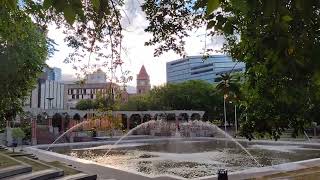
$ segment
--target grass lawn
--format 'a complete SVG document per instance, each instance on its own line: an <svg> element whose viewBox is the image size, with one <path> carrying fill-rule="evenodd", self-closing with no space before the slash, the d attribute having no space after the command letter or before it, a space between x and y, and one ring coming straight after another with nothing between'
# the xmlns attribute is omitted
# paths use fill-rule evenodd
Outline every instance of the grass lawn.
<svg viewBox="0 0 320 180"><path fill-rule="evenodd" d="M52 162L45 162L45 163L50 165L61 169L64 170L64 174L65 176L69 175L73 175L78 173L81 172L77 170L67 166L67 165L64 164L58 161L54 161Z"/></svg>
<svg viewBox="0 0 320 180"><path fill-rule="evenodd" d="M64 175L66 176L71 175L78 174L80 171L77 170L70 167L69 167L63 163L59 162L60 161L47 162L39 160L34 160L24 156L18 156L9 158L8 156L15 154L22 154L18 152L14 153L13 153L9 151L0 151L0 169L20 164L19 161L23 162L31 166L32 166L32 171L34 172L49 169L55 167L60 169L64 171ZM18 160L18 161L13 160L15 159Z"/></svg>
<svg viewBox="0 0 320 180"><path fill-rule="evenodd" d="M0 152L0 169L12 166L19 165L19 162L15 161L12 159L5 156Z"/></svg>
<svg viewBox="0 0 320 180"><path fill-rule="evenodd" d="M32 170L33 172L35 171L39 171L47 169L49 169L52 167L46 166L36 161L34 161L28 158L24 157L15 157L15 159L17 159L31 166L32 166Z"/></svg>

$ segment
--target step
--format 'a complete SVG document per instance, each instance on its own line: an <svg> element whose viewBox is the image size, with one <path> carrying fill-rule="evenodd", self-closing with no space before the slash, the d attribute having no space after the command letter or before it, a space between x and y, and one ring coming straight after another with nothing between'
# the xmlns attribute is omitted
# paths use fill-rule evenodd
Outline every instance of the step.
<svg viewBox="0 0 320 180"><path fill-rule="evenodd" d="M80 173L76 174L67 176L57 179L58 180L95 180L97 179L97 175L90 175L83 173Z"/></svg>
<svg viewBox="0 0 320 180"><path fill-rule="evenodd" d="M63 171L55 169L47 169L45 170L39 171L26 174L15 176L11 178L7 179L10 180L45 180L59 177L63 176Z"/></svg>
<svg viewBox="0 0 320 180"><path fill-rule="evenodd" d="M5 178L19 174L30 172L32 171L32 167L28 165L17 165L15 166L8 167L6 168L0 169L0 179Z"/></svg>
<svg viewBox="0 0 320 180"><path fill-rule="evenodd" d="M35 156L33 154L25 153L27 154L23 153L17 153L13 154L8 154L12 157L16 157L25 156L31 157L29 156Z"/></svg>

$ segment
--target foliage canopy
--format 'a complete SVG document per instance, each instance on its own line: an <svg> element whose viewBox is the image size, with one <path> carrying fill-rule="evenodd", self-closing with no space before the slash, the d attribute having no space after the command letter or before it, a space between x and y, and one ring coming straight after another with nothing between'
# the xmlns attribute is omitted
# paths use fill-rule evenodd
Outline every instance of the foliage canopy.
<svg viewBox="0 0 320 180"><path fill-rule="evenodd" d="M246 0L236 0L160 1L146 0L143 6L150 24L145 31L153 33L153 37L147 45L158 45L154 55L158 55L169 50L173 50L181 55L184 49L184 40L189 29L207 27L207 35L221 34L225 36L226 42L223 49L234 58L246 63L246 83L244 88L246 95L243 103L246 112L242 129L243 135L251 139L254 133L267 133L277 139L284 129L291 128L295 130L293 135L303 132L310 122L317 119L316 111L319 104L319 82L320 33L319 29L320 25L320 2L316 0L262 0L258 1Z"/></svg>
<svg viewBox="0 0 320 180"><path fill-rule="evenodd" d="M9 120L14 117L16 113L20 110L23 101L36 82L36 79L45 65L45 58L46 60L48 50L47 43L45 36L41 29L31 21L31 18L22 11L8 11L5 7L0 7L0 120L6 119Z"/></svg>

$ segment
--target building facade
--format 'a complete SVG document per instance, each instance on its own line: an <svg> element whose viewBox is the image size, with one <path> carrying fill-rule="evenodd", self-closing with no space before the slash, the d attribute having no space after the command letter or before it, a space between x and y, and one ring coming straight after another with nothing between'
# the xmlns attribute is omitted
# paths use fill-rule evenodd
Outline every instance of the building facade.
<svg viewBox="0 0 320 180"><path fill-rule="evenodd" d="M213 55L203 60L203 56L191 56L186 58L175 60L176 61L167 62L166 67L167 83L178 83L190 80L202 80L206 81L210 83L217 83L217 78L222 74L230 72L245 72L245 64L242 62L237 62L233 61L231 57L223 55Z"/></svg>
<svg viewBox="0 0 320 180"><path fill-rule="evenodd" d="M85 83L81 84L82 83L65 83L65 95L64 109L75 109L77 104L80 100L86 99L90 99L95 100L99 95L102 96L110 96L110 94L114 96L115 97L120 97L120 101L125 102L128 100L128 94L126 91L122 90L120 86L114 83L107 82L106 75L101 69L98 69L98 70L92 73L87 75Z"/></svg>
<svg viewBox="0 0 320 180"><path fill-rule="evenodd" d="M51 109L63 109L64 103L64 84L60 83L56 81L41 79L39 79L35 89L32 90L29 97L27 97L24 106L30 108Z"/></svg>
<svg viewBox="0 0 320 180"><path fill-rule="evenodd" d="M53 68L54 76L54 80L57 81L61 81L62 76L62 72L60 68L55 67Z"/></svg>
<svg viewBox="0 0 320 180"><path fill-rule="evenodd" d="M87 83L83 84L65 84L65 96L64 109L75 109L77 104L80 100L87 99L93 99L91 100L97 99L98 95L103 96L110 95L110 93L115 96L119 95L121 99L121 101L125 101L124 102L128 100L128 94L120 89L120 86L114 83Z"/></svg>
<svg viewBox="0 0 320 180"><path fill-rule="evenodd" d="M44 79L54 81L60 81L61 79L62 74L61 69L56 67L52 68L51 67L47 67L43 69L43 72L40 78L40 79Z"/></svg>
<svg viewBox="0 0 320 180"><path fill-rule="evenodd" d="M100 69L98 69L98 70L92 73L87 75L86 78L86 83L90 84L93 83L105 83L107 82L106 78L106 74Z"/></svg>
<svg viewBox="0 0 320 180"><path fill-rule="evenodd" d="M136 93L139 94L143 94L149 91L150 91L151 87L150 82L150 78L146 70L144 65L143 65L140 70L139 74L137 74L137 89Z"/></svg>

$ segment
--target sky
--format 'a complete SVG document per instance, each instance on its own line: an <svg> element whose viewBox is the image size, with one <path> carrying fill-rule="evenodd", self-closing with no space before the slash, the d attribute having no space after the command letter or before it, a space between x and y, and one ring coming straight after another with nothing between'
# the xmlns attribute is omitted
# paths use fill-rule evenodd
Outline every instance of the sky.
<svg viewBox="0 0 320 180"><path fill-rule="evenodd" d="M124 16L121 23L125 30L123 33L124 36L122 46L127 50L127 54L122 54L123 62L124 60L123 68L130 71L130 75L133 76L133 80L127 84L131 86L136 86L136 77L142 65L144 65L150 77L150 82L152 86L160 85L166 83L166 62L176 60L181 58L180 56L172 52L168 52L158 57L153 57L154 47L144 46L144 43L150 39L151 34L144 32L144 30L147 26L148 22L145 17L145 14L141 11L140 4L143 2L136 0L126 0L124 10L128 16ZM58 50L52 57L47 60L47 64L51 67L58 67L62 69L62 80L74 80L76 71L73 69L71 64L64 64L64 60L72 50L72 49L67 46L63 39L64 39L63 29L57 29L54 25L50 25L49 28L48 36L53 39L58 46L54 47ZM190 32L190 37L186 38L186 51L188 56L197 55L201 55L203 51L205 36L205 30L203 29L195 32ZM221 48L224 41L222 37L217 37L211 38L207 37L207 46L217 50Z"/></svg>

